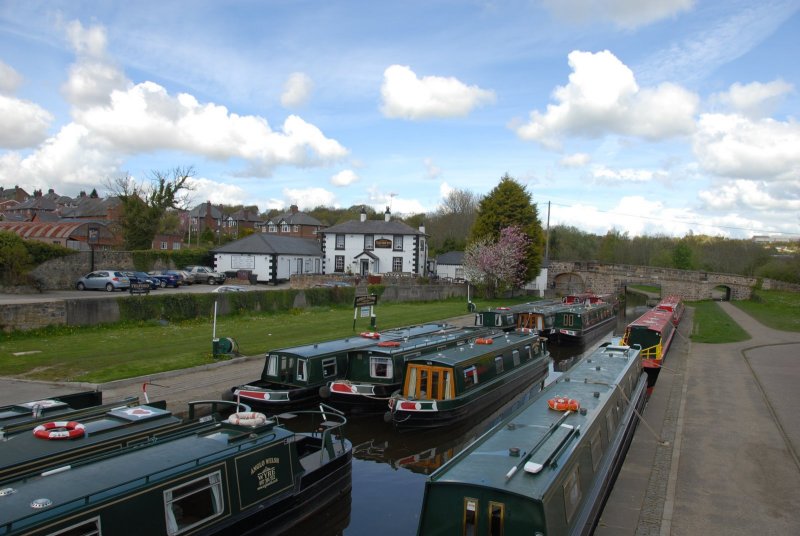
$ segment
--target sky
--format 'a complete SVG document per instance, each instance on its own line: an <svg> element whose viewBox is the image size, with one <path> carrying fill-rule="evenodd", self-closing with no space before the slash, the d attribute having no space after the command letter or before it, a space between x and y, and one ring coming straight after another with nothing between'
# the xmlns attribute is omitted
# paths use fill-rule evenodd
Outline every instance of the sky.
<svg viewBox="0 0 800 536"><path fill-rule="evenodd" d="M407 0L402 2L306 0L158 1L3 0L0 4L0 186L48 190L71 196L95 188L105 196L113 180L127 176L146 185L154 173L192 167L190 204L258 205L258 210L366 205L398 215L434 212L453 188L485 196L507 174L526 187L545 225L566 224L597 235L613 230L633 236L698 234L736 238L769 235L782 240L800 238L800 59L800 0Z"/></svg>

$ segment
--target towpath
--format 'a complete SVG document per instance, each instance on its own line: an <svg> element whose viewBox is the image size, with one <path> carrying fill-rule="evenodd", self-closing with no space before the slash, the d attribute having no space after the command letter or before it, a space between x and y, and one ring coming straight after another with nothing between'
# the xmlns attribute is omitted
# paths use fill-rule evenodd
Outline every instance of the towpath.
<svg viewBox="0 0 800 536"><path fill-rule="evenodd" d="M644 414L645 424L641 423L595 534L604 536L647 535L800 535L800 399L800 333L778 331L763 325L731 304L723 302L721 306L752 338L746 341L726 344L697 344L687 340L692 327L693 310L689 308Z"/></svg>

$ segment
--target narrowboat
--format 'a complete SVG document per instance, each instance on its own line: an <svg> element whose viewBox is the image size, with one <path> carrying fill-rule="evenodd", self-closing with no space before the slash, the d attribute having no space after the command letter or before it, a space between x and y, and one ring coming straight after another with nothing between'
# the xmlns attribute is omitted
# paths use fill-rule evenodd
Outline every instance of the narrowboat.
<svg viewBox="0 0 800 536"><path fill-rule="evenodd" d="M505 332L495 338L479 338L473 343L410 359L406 362L403 389L389 398L389 409L384 416L384 421L393 423L397 429L421 429L455 425L473 416L478 412L498 407L529 386L538 384L541 388L547 375L550 358L546 346L546 339L530 333L516 332Z"/></svg>
<svg viewBox="0 0 800 536"><path fill-rule="evenodd" d="M545 299L509 306L504 306L477 312L474 319L474 325L477 327L485 327L501 329L505 331L510 331L520 328L529 329L538 328L538 323L531 319L521 325L519 319L520 315L552 306L560 304L559 300ZM541 329L545 329L543 325Z"/></svg>
<svg viewBox="0 0 800 536"><path fill-rule="evenodd" d="M581 361L537 396L463 450L427 479L418 529L418 535L502 535L507 536L545 534L550 536L591 534L595 526L625 457L645 402L646 376L642 371L638 348L607 343Z"/></svg>
<svg viewBox="0 0 800 536"><path fill-rule="evenodd" d="M670 296L629 324L626 328L623 337L623 344L642 346L642 353L643 365L648 377L648 393L651 394L656 382L663 362L670 347L682 315L684 307L679 297Z"/></svg>
<svg viewBox="0 0 800 536"><path fill-rule="evenodd" d="M102 391L96 390L91 390L55 396L49 398L0 406L0 428L15 424L32 420L41 416L52 416L80 409L93 407L102 404Z"/></svg>
<svg viewBox="0 0 800 536"><path fill-rule="evenodd" d="M348 368L350 352L362 348L373 345L380 341L401 341L437 332L447 328L447 324L431 323L377 332L366 332L345 338L268 351L266 355L264 367L260 378L247 384L233 387L221 396L225 399L230 400L235 399L250 406L254 409L272 414L285 412L308 407L320 402L320 388L327 385L330 381L343 378Z"/></svg>
<svg viewBox="0 0 800 536"><path fill-rule="evenodd" d="M353 413L384 412L389 398L392 394L402 387L406 361L431 352L437 352L451 347L463 345L480 337L489 337L498 332L493 330L469 327L463 328L450 327L427 335L409 339L381 341L370 346L352 351L349 356L349 364L344 378L332 381L320 388L320 396L337 409Z"/></svg>
<svg viewBox="0 0 800 536"><path fill-rule="evenodd" d="M555 326L557 314L570 308L571 305L556 301L548 303L534 303L525 309L518 312L516 326L520 330L530 330L542 336L551 337L557 340L557 336L558 332Z"/></svg>
<svg viewBox="0 0 800 536"><path fill-rule="evenodd" d="M213 404L217 409L235 403L219 401L190 402L188 420L197 424L193 428L164 437L123 445L113 451L90 454L66 464L7 480L0 491L0 534L10 536L23 535L110 534L121 535L244 534L259 526L266 526L264 533L281 534L351 491L351 445L340 433L346 418L331 408L321 408L310 418L308 430L292 430L274 418L252 412L236 412L225 418L215 411L202 417L195 416L200 404ZM71 442L89 441L91 433L70 440L52 441L35 438L45 444L67 445ZM8 448L9 443L0 444L0 452Z"/></svg>
<svg viewBox="0 0 800 536"><path fill-rule="evenodd" d="M556 313L555 325L558 335L559 342L584 344L605 334L612 328L616 320L617 313L615 304L603 301L591 304L575 305Z"/></svg>

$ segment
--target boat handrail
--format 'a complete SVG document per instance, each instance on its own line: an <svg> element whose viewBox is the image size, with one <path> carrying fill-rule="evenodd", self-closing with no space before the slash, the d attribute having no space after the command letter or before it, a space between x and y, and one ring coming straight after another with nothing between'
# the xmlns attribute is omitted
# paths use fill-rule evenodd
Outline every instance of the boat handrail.
<svg viewBox="0 0 800 536"><path fill-rule="evenodd" d="M251 412L252 410L250 406L235 400L231 401L214 399L210 399L206 400L197 400L188 402L188 418L191 420L195 419L195 407L201 405L211 405L211 413L217 413L217 406L227 406L234 407L233 412Z"/></svg>

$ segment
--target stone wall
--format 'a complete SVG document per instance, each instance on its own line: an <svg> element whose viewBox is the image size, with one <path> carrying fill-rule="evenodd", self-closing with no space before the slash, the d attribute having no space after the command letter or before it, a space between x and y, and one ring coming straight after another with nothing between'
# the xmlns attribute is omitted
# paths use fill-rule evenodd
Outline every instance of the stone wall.
<svg viewBox="0 0 800 536"><path fill-rule="evenodd" d="M8 304L0 305L0 329L6 333L16 330L27 331L52 326L62 326L66 324L67 316L65 302L61 301L53 301L51 302Z"/></svg>
<svg viewBox="0 0 800 536"><path fill-rule="evenodd" d="M80 251L68 256L50 260L38 266L31 272L31 276L40 283L43 290L61 290L74 288L76 281L82 276L94 270L106 269L135 270L132 252L105 250L92 251ZM156 265L151 269L155 270L168 269L172 267L163 265L160 261L156 261Z"/></svg>

